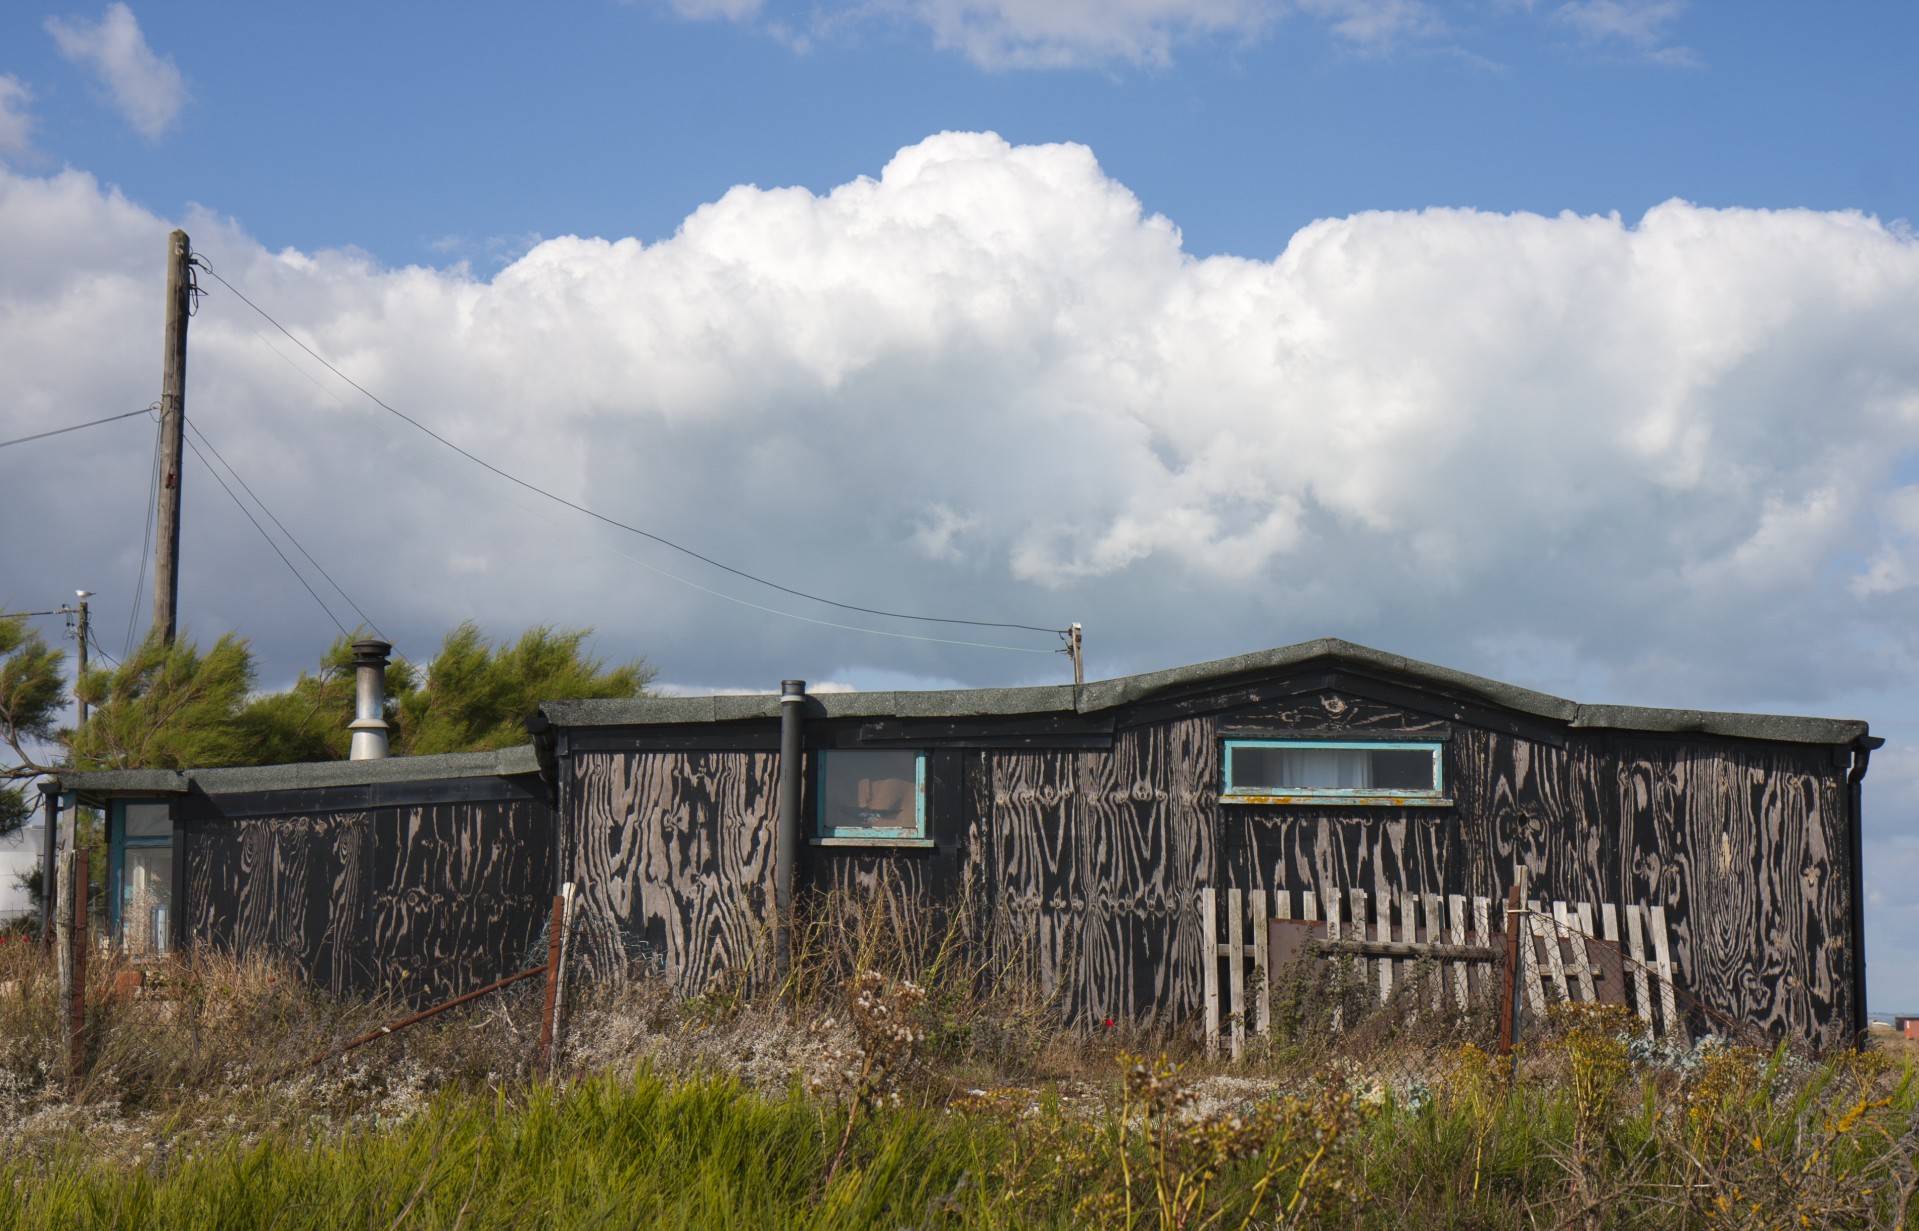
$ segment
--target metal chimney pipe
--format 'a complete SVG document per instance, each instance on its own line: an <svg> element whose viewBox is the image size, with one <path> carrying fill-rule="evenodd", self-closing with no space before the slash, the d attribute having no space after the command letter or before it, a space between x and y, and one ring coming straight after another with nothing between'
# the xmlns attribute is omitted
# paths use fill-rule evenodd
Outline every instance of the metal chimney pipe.
<svg viewBox="0 0 1919 1231"><path fill-rule="evenodd" d="M802 825L800 817L803 781L803 735L806 696L804 680L783 680L780 699L780 754L777 804L775 904L775 955L776 977L783 981L790 970L793 893Z"/></svg>
<svg viewBox="0 0 1919 1231"><path fill-rule="evenodd" d="M349 755L350 760L385 759L388 755L388 723L384 720L385 686L384 675L392 647L385 640L369 639L353 643L356 684L355 720L350 724L351 737Z"/></svg>

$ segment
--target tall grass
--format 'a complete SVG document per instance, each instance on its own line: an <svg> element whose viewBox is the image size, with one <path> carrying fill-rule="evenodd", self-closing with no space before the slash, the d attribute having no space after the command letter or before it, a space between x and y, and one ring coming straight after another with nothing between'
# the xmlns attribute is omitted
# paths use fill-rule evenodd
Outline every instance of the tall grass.
<svg viewBox="0 0 1919 1231"><path fill-rule="evenodd" d="M1469 1058L1415 1105L1390 1097L1368 1104L1337 1079L1261 1095L1239 1108L1194 1110L1190 1087L1169 1064L1135 1061L1118 1077L1112 1106L1078 1115L1054 1101L1012 1112L983 1103L875 1108L858 1122L842 1166L833 1167L843 1121L797 1087L767 1098L720 1074L596 1076L563 1089L445 1093L399 1124L328 1135L285 1124L251 1141L211 1139L140 1166L101 1160L79 1134L45 1157L0 1161L0 1229L59 1227L329 1228L334 1227L1133 1227L1710 1228L1907 1226L1915 1212L1913 1079L1841 1058L1796 1074L1770 1056L1726 1052L1685 1075L1628 1072L1604 1109L1587 1105L1567 1081L1522 1074L1517 1081Z"/></svg>
<svg viewBox="0 0 1919 1231"><path fill-rule="evenodd" d="M1514 1064L1489 1056L1489 1016L1439 1011L1419 976L1386 1002L1339 962L1304 965L1281 978L1273 1036L1240 1065L1208 1060L1171 1028L1064 1029L1055 999L966 946L965 918L916 916L884 882L868 893L812 903L784 986L743 974L683 1000L658 979L582 989L559 1084L533 1081L538 989L483 1001L316 1067L304 1061L395 1013L396 1004L324 996L277 966L204 955L153 970L158 986L132 999L109 996L114 963L91 964L89 1034L95 1063L75 1080L65 1073L52 966L29 945L0 952L0 1231L16 1227L1108 1227L1248 1231L1256 1227L1581 1228L1890 1228L1919 1226L1919 1083L1910 1069L1868 1052L1814 1059L1788 1051L1655 1044L1622 1009L1560 1009Z"/></svg>

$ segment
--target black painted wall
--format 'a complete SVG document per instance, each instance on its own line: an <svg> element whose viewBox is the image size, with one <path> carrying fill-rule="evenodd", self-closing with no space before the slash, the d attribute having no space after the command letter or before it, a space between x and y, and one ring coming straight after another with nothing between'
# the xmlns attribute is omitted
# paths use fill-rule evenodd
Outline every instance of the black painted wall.
<svg viewBox="0 0 1919 1231"><path fill-rule="evenodd" d="M239 797L190 796L176 811L176 857L182 862L181 936L188 943L287 960L309 980L337 992L387 992L412 1002L445 999L523 968L543 929L552 896L554 815L537 783L496 780L488 790L465 785L454 800L421 790L419 803L394 802L391 786L354 808L350 791L290 791Z"/></svg>
<svg viewBox="0 0 1919 1231"><path fill-rule="evenodd" d="M1059 737L1057 720L1025 738L1008 722L968 732L955 723L884 723L884 745L928 748L932 851L809 849L802 879L814 887L886 885L937 913L967 899L975 940L1011 971L1083 1019L1177 1020L1198 1011L1201 994L1199 890L1209 885L1257 890L1354 888L1502 897L1523 863L1537 898L1663 906L1679 983L1724 1013L1781 1035L1825 1044L1845 1037L1852 1013L1845 758L1832 747L1579 730L1350 672L1318 672L1139 705L1110 716L1110 735ZM771 723L735 723L696 731L602 730L561 760L563 872L582 883L590 913L602 921L599 966L609 972L638 947L695 993L723 974L764 962L777 760ZM1260 731L1301 734L1412 733L1445 740L1451 808L1356 808L1220 804L1222 739ZM878 725L809 724L808 749L855 746Z"/></svg>

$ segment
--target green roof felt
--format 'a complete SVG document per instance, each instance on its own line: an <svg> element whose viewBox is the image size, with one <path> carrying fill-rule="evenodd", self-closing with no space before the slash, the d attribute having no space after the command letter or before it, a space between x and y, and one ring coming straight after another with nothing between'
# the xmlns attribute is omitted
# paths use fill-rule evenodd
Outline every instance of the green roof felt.
<svg viewBox="0 0 1919 1231"><path fill-rule="evenodd" d="M993 689L811 694L808 699L809 716L829 718L963 718L1049 714L1093 715L1177 692L1186 693L1320 664L1353 667L1577 728L1656 733L1689 733L1811 744L1848 744L1868 733L1868 723L1854 720L1585 704L1332 638L1323 638L1275 649L1087 684L1077 692L1069 685ZM649 697L621 700L552 701L541 706L541 714L560 728L675 725L775 719L780 705L776 695L696 697Z"/></svg>

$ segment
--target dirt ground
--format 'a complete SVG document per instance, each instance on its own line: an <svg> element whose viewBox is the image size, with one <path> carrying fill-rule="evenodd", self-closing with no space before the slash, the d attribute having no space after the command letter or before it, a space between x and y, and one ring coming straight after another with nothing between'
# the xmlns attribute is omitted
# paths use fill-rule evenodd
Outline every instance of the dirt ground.
<svg viewBox="0 0 1919 1231"><path fill-rule="evenodd" d="M1910 1040L1897 1035L1890 1028L1874 1025L1870 1032L1874 1044L1895 1060L1919 1063L1919 1040Z"/></svg>

